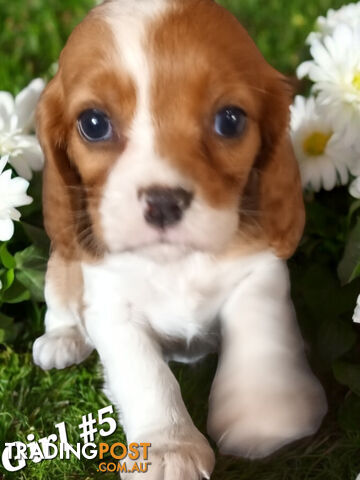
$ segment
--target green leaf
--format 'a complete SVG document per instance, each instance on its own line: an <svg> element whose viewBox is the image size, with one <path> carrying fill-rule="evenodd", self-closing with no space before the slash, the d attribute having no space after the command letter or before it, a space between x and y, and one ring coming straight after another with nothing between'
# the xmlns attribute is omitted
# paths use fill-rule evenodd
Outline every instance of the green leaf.
<svg viewBox="0 0 360 480"><path fill-rule="evenodd" d="M343 285L350 282L359 275L360 255L360 219L359 217L354 227L349 236L345 249L343 257L339 264L338 269L338 274L341 281Z"/></svg>
<svg viewBox="0 0 360 480"><path fill-rule="evenodd" d="M28 289L31 294L32 298L37 301L44 301L44 293L45 277L44 272L36 270L31 269L27 269L21 271L17 273L17 277L18 281L27 289Z"/></svg>
<svg viewBox="0 0 360 480"><path fill-rule="evenodd" d="M23 251L18 253L15 255L16 265L16 279L20 282L29 290L33 299L39 301L44 301L44 293L45 274L48 256L44 251L32 245Z"/></svg>
<svg viewBox="0 0 360 480"><path fill-rule="evenodd" d="M15 254L16 268L18 270L29 269L33 269L41 271L45 271L48 258L48 254L41 249L33 245L24 250Z"/></svg>
<svg viewBox="0 0 360 480"><path fill-rule="evenodd" d="M0 312L0 328L6 328L10 326L13 321L13 318L6 315Z"/></svg>
<svg viewBox="0 0 360 480"><path fill-rule="evenodd" d="M354 394L348 397L342 407L340 408L338 417L340 426L345 430L353 432L358 432L360 423L360 397Z"/></svg>
<svg viewBox="0 0 360 480"><path fill-rule="evenodd" d="M293 283L301 281L301 293L309 307L314 315L323 319L327 324L330 319L337 320L341 314L348 316L352 311L356 302L356 299L360 289L360 283L354 282L349 285L341 287L340 283L333 268L313 262L313 265L308 266L305 271L301 280L298 274Z"/></svg>
<svg viewBox="0 0 360 480"><path fill-rule="evenodd" d="M31 297L29 290L21 283L16 279L10 288L9 288L4 292L2 300L6 303L15 304L20 303L24 301L29 300Z"/></svg>
<svg viewBox="0 0 360 480"><path fill-rule="evenodd" d="M341 384L349 387L352 391L358 395L360 395L360 364L352 364L341 360L339 360L334 363L333 368L334 375L337 381Z"/></svg>
<svg viewBox="0 0 360 480"><path fill-rule="evenodd" d="M41 210L42 186L42 172L33 172L33 176L30 183L28 191L28 195L29 195L33 198L33 202L31 204L21 207L22 219L28 219L35 214L38 214Z"/></svg>
<svg viewBox="0 0 360 480"><path fill-rule="evenodd" d="M0 343L12 342L16 337L19 330L19 326L14 323L14 319L0 312Z"/></svg>
<svg viewBox="0 0 360 480"><path fill-rule="evenodd" d="M32 244L44 251L48 251L50 246L50 242L48 238L44 229L34 226L22 221L21 224L26 234L30 240Z"/></svg>
<svg viewBox="0 0 360 480"><path fill-rule="evenodd" d="M359 262L354 269L351 275L349 282L351 282L357 278L360 277L360 260Z"/></svg>
<svg viewBox="0 0 360 480"><path fill-rule="evenodd" d="M356 342L357 336L352 324L338 319L336 320L332 319L328 322L325 318L319 327L317 338L317 344L318 356L323 362L331 365L333 361L334 361L350 350Z"/></svg>
<svg viewBox="0 0 360 480"><path fill-rule="evenodd" d="M8 252L6 243L3 243L0 247L0 259L4 267L8 269L12 269L15 268L16 263L14 257Z"/></svg>
<svg viewBox="0 0 360 480"><path fill-rule="evenodd" d="M351 223L353 215L357 212L357 211L360 207L360 200L357 200L353 202L350 207L347 219L349 226Z"/></svg>
<svg viewBox="0 0 360 480"><path fill-rule="evenodd" d="M306 228L306 233L312 235L312 236L316 235L318 237L327 239L331 238L335 238L339 232L339 217L336 211L332 208L328 207L324 205L319 202L314 202L309 205L306 205L306 215L307 219Z"/></svg>
<svg viewBox="0 0 360 480"><path fill-rule="evenodd" d="M11 269L4 272L0 277L2 284L1 292L5 292L8 288L10 288L13 283L15 278L15 274L13 269Z"/></svg>

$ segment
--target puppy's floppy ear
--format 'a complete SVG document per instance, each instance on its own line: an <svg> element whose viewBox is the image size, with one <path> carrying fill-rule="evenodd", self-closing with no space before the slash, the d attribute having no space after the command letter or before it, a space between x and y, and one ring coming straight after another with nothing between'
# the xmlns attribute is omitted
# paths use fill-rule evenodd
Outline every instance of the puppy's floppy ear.
<svg viewBox="0 0 360 480"><path fill-rule="evenodd" d="M63 257L70 259L77 255L79 244L78 239L79 219L84 220L81 215L83 198L81 183L77 170L71 163L67 153L67 130L64 115L64 103L62 87L58 73L49 83L42 95L37 110L37 134L45 156L45 162L43 178L43 208L45 228L52 242L52 247L58 251Z"/></svg>
<svg viewBox="0 0 360 480"><path fill-rule="evenodd" d="M305 214L300 176L297 162L292 147L289 135L289 107L291 100L291 88L284 78L272 69L264 96L261 124L262 147L257 163L259 171L258 197L258 206L260 210L260 221L270 246L274 249L277 255L282 258L288 258L293 254L300 240L303 231L305 220Z"/></svg>

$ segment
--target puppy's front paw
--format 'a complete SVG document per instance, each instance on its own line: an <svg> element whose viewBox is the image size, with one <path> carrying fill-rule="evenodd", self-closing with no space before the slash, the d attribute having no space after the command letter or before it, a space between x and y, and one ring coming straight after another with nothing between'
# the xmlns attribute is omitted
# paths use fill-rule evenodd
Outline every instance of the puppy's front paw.
<svg viewBox="0 0 360 480"><path fill-rule="evenodd" d="M208 432L217 443L221 453L256 459L266 457L286 444L315 433L319 426L327 410L327 405L325 396L321 386L311 374L298 378L298 383L290 381L288 386L285 382L281 385L268 383L266 388L260 383L256 389L253 385L248 389L237 390L235 385L225 385L219 377L211 390L208 424Z"/></svg>
<svg viewBox="0 0 360 480"><path fill-rule="evenodd" d="M208 442L205 438L194 426L184 429L179 427L151 435L147 436L151 442L151 446L148 453L148 460L149 464L147 473L136 473L120 474L123 480L137 479L142 480L194 480L209 479L214 467L215 457L213 452Z"/></svg>
<svg viewBox="0 0 360 480"><path fill-rule="evenodd" d="M44 370L48 370L52 368L62 369L71 365L80 363L90 354L93 349L86 341L83 335L77 327L69 327L59 328L44 334L35 341L33 347L33 355L34 363Z"/></svg>

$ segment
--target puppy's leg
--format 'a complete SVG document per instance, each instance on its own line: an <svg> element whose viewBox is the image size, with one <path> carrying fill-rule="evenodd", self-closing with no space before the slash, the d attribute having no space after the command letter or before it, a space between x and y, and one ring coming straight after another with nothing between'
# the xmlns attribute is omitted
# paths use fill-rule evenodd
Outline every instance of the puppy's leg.
<svg viewBox="0 0 360 480"><path fill-rule="evenodd" d="M35 341L33 347L33 354L34 362L45 370L53 368L61 369L71 365L80 363L90 354L93 349L83 327L81 319L82 285L81 269L79 263L66 261L54 251L50 258L46 275L45 296L47 307L45 318L46 333Z"/></svg>
<svg viewBox="0 0 360 480"><path fill-rule="evenodd" d="M248 278L238 287L224 307L222 313L222 352L211 393L208 426L209 433L217 442L222 452L253 458L265 457L287 443L311 434L317 430L327 410L325 395L321 386L310 370L305 359L302 340L297 326L293 308L289 295L289 279L286 265L274 257L267 262L257 266Z"/></svg>
<svg viewBox="0 0 360 480"><path fill-rule="evenodd" d="M214 454L207 441L194 425L184 405L178 383L163 358L161 348L151 333L133 314L130 307L122 311L105 304L100 318L98 312L88 310L85 315L87 331L100 355L105 371L107 386L112 400L120 411L122 421L128 442L151 442L148 460L151 464L148 473L134 473L122 474L122 478L161 480L198 480L202 478L210 478L214 463ZM117 315L113 314L117 309Z"/></svg>

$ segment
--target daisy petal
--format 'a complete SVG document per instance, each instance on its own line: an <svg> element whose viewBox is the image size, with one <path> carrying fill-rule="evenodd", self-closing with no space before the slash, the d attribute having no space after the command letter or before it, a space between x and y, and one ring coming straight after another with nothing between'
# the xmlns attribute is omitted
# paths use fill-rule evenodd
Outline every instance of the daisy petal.
<svg viewBox="0 0 360 480"><path fill-rule="evenodd" d="M10 130L13 126L13 117L15 113L15 105L13 97L9 92L0 91L0 130L4 131Z"/></svg>
<svg viewBox="0 0 360 480"><path fill-rule="evenodd" d="M335 168L330 168L332 167L328 166L323 169L323 171L322 180L324 189L328 191L332 190L335 187L336 183L336 172Z"/></svg>
<svg viewBox="0 0 360 480"><path fill-rule="evenodd" d="M350 171L352 175L356 176L360 176L360 154L358 157L357 154L355 159L355 156L349 168ZM1 168L0 170L1 172Z"/></svg>
<svg viewBox="0 0 360 480"><path fill-rule="evenodd" d="M16 178L12 178L10 183L9 184L9 189L13 195L17 195L26 191L29 185L29 182L23 178L19 177L14 177Z"/></svg>
<svg viewBox="0 0 360 480"><path fill-rule="evenodd" d="M0 241L6 241L10 240L13 235L14 231L14 226L13 222L10 218L2 219L0 217Z"/></svg>
<svg viewBox="0 0 360 480"><path fill-rule="evenodd" d="M2 173L9 159L9 156L7 155L0 158L0 174Z"/></svg>
<svg viewBox="0 0 360 480"><path fill-rule="evenodd" d="M15 221L19 221L21 217L21 213L15 208L11 207L13 208L10 208L9 216L10 218L11 219Z"/></svg>
<svg viewBox="0 0 360 480"><path fill-rule="evenodd" d="M23 161L27 163L33 171L42 171L44 163L44 158L43 153L39 144L35 136L28 137L28 147L24 150L22 155Z"/></svg>
<svg viewBox="0 0 360 480"><path fill-rule="evenodd" d="M31 180L32 178L32 173L31 169L27 163L24 159L23 156L20 155L15 157L10 157L9 162L11 165L15 170L18 175L26 179L27 180Z"/></svg>
<svg viewBox="0 0 360 480"><path fill-rule="evenodd" d="M313 62L311 61L307 61L300 64L297 69L296 72L298 78L301 79L307 76L313 64Z"/></svg>
<svg viewBox="0 0 360 480"><path fill-rule="evenodd" d="M351 183L349 187L349 191L350 195L356 198L360 199L360 177L358 177Z"/></svg>
<svg viewBox="0 0 360 480"><path fill-rule="evenodd" d="M34 129L34 114L36 105L43 90L45 86L45 82L40 78L35 79L25 88L16 96L15 101L16 112L18 119L18 128L22 129L25 132L29 132Z"/></svg>

